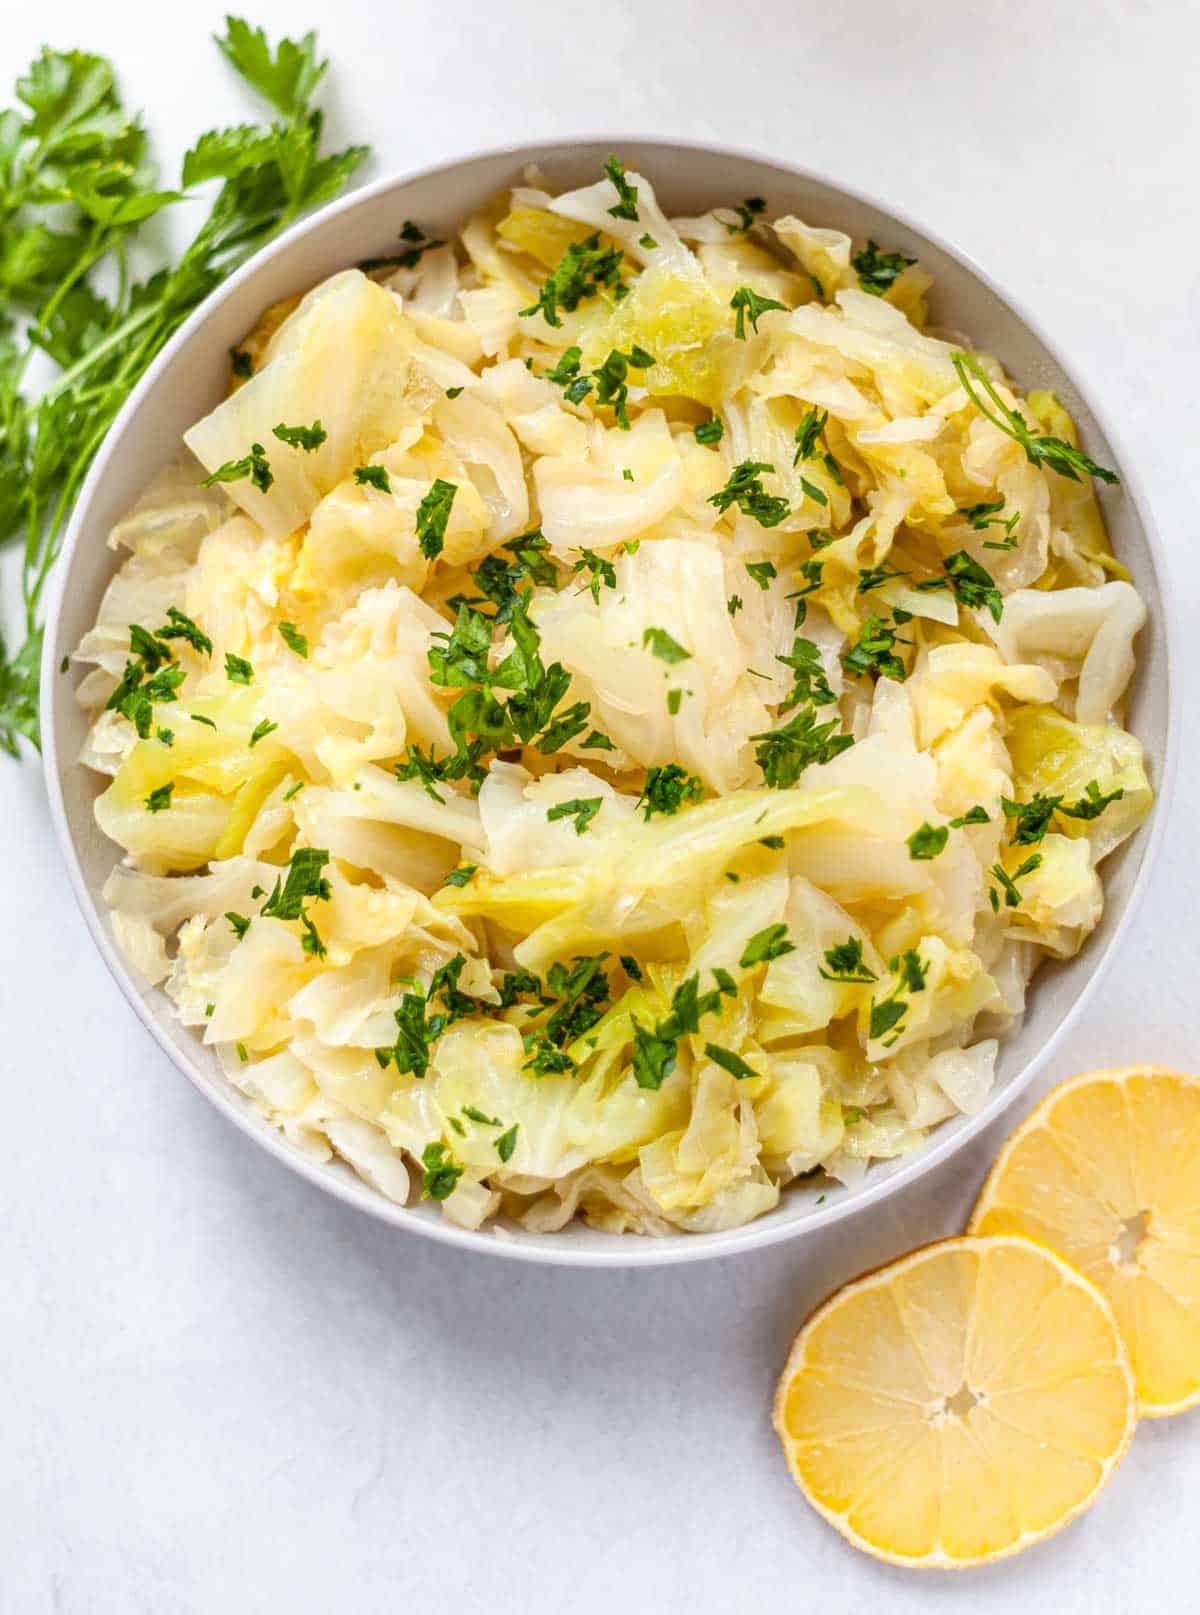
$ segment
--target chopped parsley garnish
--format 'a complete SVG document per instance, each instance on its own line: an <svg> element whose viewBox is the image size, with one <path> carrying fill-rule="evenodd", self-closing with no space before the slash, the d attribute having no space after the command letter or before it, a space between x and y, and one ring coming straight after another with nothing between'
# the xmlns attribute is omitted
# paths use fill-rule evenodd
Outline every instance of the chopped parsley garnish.
<svg viewBox="0 0 1200 1615"><path fill-rule="evenodd" d="M519 1123L515 1123L495 1140L495 1149L502 1163L507 1163L515 1151L519 1130Z"/></svg>
<svg viewBox="0 0 1200 1615"><path fill-rule="evenodd" d="M904 664L893 648L898 641L895 629L878 616L869 615L862 624L858 640L849 652L842 655L842 665L851 673L860 676L886 677L902 683L908 675ZM895 622L901 620L894 614Z"/></svg>
<svg viewBox="0 0 1200 1615"><path fill-rule="evenodd" d="M746 572L761 590L766 590L769 586L769 582L778 576L777 569L771 561L744 563Z"/></svg>
<svg viewBox="0 0 1200 1615"><path fill-rule="evenodd" d="M574 575L586 570L590 576L586 587L591 593L594 601L599 605L600 586L616 589L615 569L611 561L585 546L579 550L580 559L571 567Z"/></svg>
<svg viewBox="0 0 1200 1615"><path fill-rule="evenodd" d="M421 552L427 559L434 560L443 551L446 528L457 491L456 484L437 478L419 504L416 514L416 531Z"/></svg>
<svg viewBox="0 0 1200 1615"><path fill-rule="evenodd" d="M236 481L249 478L255 488L264 493L268 492L274 481L274 476L262 444L254 442L248 455L241 458L225 462L202 481L203 486Z"/></svg>
<svg viewBox="0 0 1200 1615"><path fill-rule="evenodd" d="M704 790L702 781L674 762L665 765L652 767L647 771L645 782L637 804L642 809L644 818L647 822L656 813L673 816L686 803L703 800Z"/></svg>
<svg viewBox="0 0 1200 1615"><path fill-rule="evenodd" d="M173 731L167 728L160 726L156 728L155 737L160 743L168 747L173 746L175 736Z"/></svg>
<svg viewBox="0 0 1200 1615"><path fill-rule="evenodd" d="M801 563L800 568L801 575L805 578L805 584L802 588L787 595L786 599L796 601L794 628L799 629L807 619L807 597L822 587L824 562L814 559L810 559Z"/></svg>
<svg viewBox="0 0 1200 1615"><path fill-rule="evenodd" d="M614 186L618 195L618 204L607 210L610 216L635 222L638 217L637 201L639 188L628 181L624 167L614 155L610 155L604 163L604 173Z"/></svg>
<svg viewBox="0 0 1200 1615"><path fill-rule="evenodd" d="M1084 797L1069 805L1062 796L1037 793L1027 802L1021 803L1002 796L1001 805L1005 817L1014 821L1009 842L1014 845L1035 845L1043 840L1055 813L1085 821L1097 819L1107 806L1124 796L1122 787L1106 794L1101 792L1098 782L1094 778L1087 783Z"/></svg>
<svg viewBox="0 0 1200 1615"><path fill-rule="evenodd" d="M232 346L229 350L230 365L232 373L237 379L248 379L254 374L252 355L248 352Z"/></svg>
<svg viewBox="0 0 1200 1615"><path fill-rule="evenodd" d="M735 214L737 222L733 223L722 220L725 229L730 235L743 234L749 231L758 217L765 211L766 203L762 197L751 197L746 199L739 205L731 206L729 210Z"/></svg>
<svg viewBox="0 0 1200 1615"><path fill-rule="evenodd" d="M965 826L990 822L990 816L985 808L980 804L975 804L962 815L949 821L952 828L961 828Z"/></svg>
<svg viewBox="0 0 1200 1615"><path fill-rule="evenodd" d="M205 715L194 713L189 713L188 716L195 722L216 730L217 726L213 719Z"/></svg>
<svg viewBox="0 0 1200 1615"><path fill-rule="evenodd" d="M1120 480L1116 473L1099 465L1075 446L1056 436L1042 432L1030 426L1020 412L1004 403L985 369L975 357L957 350L951 356L953 366L968 397L981 414L1022 448L1028 461L1036 467L1045 466L1072 481L1081 482L1081 472L1115 485ZM976 390L975 381L982 387L986 399Z"/></svg>
<svg viewBox="0 0 1200 1615"><path fill-rule="evenodd" d="M301 916L305 899L329 900L331 893L329 881L321 874L330 857L328 851L311 847L302 847L295 850L291 856L286 876L282 881L278 876L272 891L261 911L262 917L273 917L283 920L299 920Z"/></svg>
<svg viewBox="0 0 1200 1615"><path fill-rule="evenodd" d="M547 811L547 820L551 822L568 818L574 818L576 834L582 835L601 809L603 798L598 796L587 798L574 798L557 804Z"/></svg>
<svg viewBox="0 0 1200 1615"><path fill-rule="evenodd" d="M862 289L872 295L883 296L903 273L905 269L918 261L899 252L883 253L873 239L869 239L866 248L854 255L852 263Z"/></svg>
<svg viewBox="0 0 1200 1615"><path fill-rule="evenodd" d="M453 1192L465 1169L451 1154L447 1145L439 1141L426 1145L422 1154L422 1198L429 1198L437 1202L445 1201Z"/></svg>
<svg viewBox="0 0 1200 1615"><path fill-rule="evenodd" d="M640 982L643 978L643 973L640 966L635 958L629 955L619 955L619 963L631 981Z"/></svg>
<svg viewBox="0 0 1200 1615"><path fill-rule="evenodd" d="M399 254L366 259L356 266L365 273L384 268L398 267L408 269L415 269L425 253L445 245L441 239L426 239L423 231L413 220L405 220L397 238L407 244Z"/></svg>
<svg viewBox="0 0 1200 1615"><path fill-rule="evenodd" d="M280 636L291 650L302 658L307 658L309 654L309 642L306 636L299 631L294 624L288 621L282 621L277 625Z"/></svg>
<svg viewBox="0 0 1200 1615"><path fill-rule="evenodd" d="M282 800L285 803L293 799L304 787L305 781L298 779L284 794Z"/></svg>
<svg viewBox="0 0 1200 1615"><path fill-rule="evenodd" d="M802 708L781 728L749 736L756 744L755 756L767 786L784 789L794 785L805 768L814 763L827 763L854 744L853 736L836 732L839 721L835 718L823 724L817 724L815 708L810 704Z"/></svg>
<svg viewBox="0 0 1200 1615"><path fill-rule="evenodd" d="M241 940L249 929L251 922L250 918L239 914L233 911L226 911L224 916L230 924L237 939Z"/></svg>
<svg viewBox="0 0 1200 1615"><path fill-rule="evenodd" d="M672 716L677 715L680 709L682 700L683 690L679 688L674 688L668 691L667 700L668 711Z"/></svg>
<svg viewBox="0 0 1200 1615"><path fill-rule="evenodd" d="M646 250L656 250L659 244L648 232L640 236L638 244Z"/></svg>
<svg viewBox="0 0 1200 1615"><path fill-rule="evenodd" d="M741 1057L729 1049L711 1042L706 1042L704 1051L707 1057L727 1071L736 1079L740 1080L757 1077L761 1075Z"/></svg>
<svg viewBox="0 0 1200 1615"><path fill-rule="evenodd" d="M212 641L193 620L175 606L169 606L166 613L169 623L155 631L154 637L161 641L183 639L202 655L210 656L213 649Z"/></svg>
<svg viewBox="0 0 1200 1615"><path fill-rule="evenodd" d="M947 826L934 827L926 821L906 839L911 859L917 861L928 861L934 859L944 851L949 837L949 830Z"/></svg>
<svg viewBox="0 0 1200 1615"><path fill-rule="evenodd" d="M724 487L708 499L722 513L735 504L742 513L752 518L765 528L775 527L790 514L787 499L766 493L762 486L761 473L774 473L774 467L770 463L747 460L737 464Z"/></svg>
<svg viewBox="0 0 1200 1615"><path fill-rule="evenodd" d="M738 611L742 609L744 603L740 595L734 594L729 597L726 603L728 613L731 617L735 616Z"/></svg>
<svg viewBox="0 0 1200 1615"><path fill-rule="evenodd" d="M1010 875L999 862L993 865L990 872L1003 894L1004 906L1012 908L1017 907L1021 900L1021 894L1016 883L1025 876L1032 873L1043 864L1043 854L1035 853L1023 861ZM1000 904L997 886L989 887L989 900L994 911L998 911Z"/></svg>
<svg viewBox="0 0 1200 1615"><path fill-rule="evenodd" d="M811 407L806 413L794 434L797 446L793 462L793 466L798 466L801 462L815 457L824 431L828 421L828 412Z"/></svg>
<svg viewBox="0 0 1200 1615"><path fill-rule="evenodd" d="M299 425L291 427L281 422L272 428L273 435L281 442L309 453L313 452L326 442L328 435L318 418L309 426Z"/></svg>
<svg viewBox="0 0 1200 1615"><path fill-rule="evenodd" d="M786 844L783 835L772 834L765 837L761 838L759 844L771 850L782 850Z"/></svg>
<svg viewBox="0 0 1200 1615"><path fill-rule="evenodd" d="M678 643L664 628L652 626L645 629L642 636L642 646L652 652L655 656L669 664L676 664L684 660L691 659L691 653Z"/></svg>
<svg viewBox="0 0 1200 1615"><path fill-rule="evenodd" d="M461 888L466 886L477 871L478 866L471 864L464 864L457 867L447 875L443 884L449 886Z"/></svg>
<svg viewBox="0 0 1200 1615"><path fill-rule="evenodd" d="M597 730L592 729L584 740L580 742L580 749L593 749L607 751L616 751L616 747L609 737Z"/></svg>
<svg viewBox="0 0 1200 1615"><path fill-rule="evenodd" d="M254 727L249 740L249 747L253 748L257 743L279 727L278 723L265 718Z"/></svg>
<svg viewBox="0 0 1200 1615"><path fill-rule="evenodd" d="M549 545L539 529L533 529L501 545L514 557L510 562L499 555L488 555L471 575L480 596L472 598L456 596L447 602L455 611L463 604L474 606L489 602L496 608L492 620L498 626L510 620L514 609L522 599L522 587L529 583L551 587L557 587L558 576L556 565L549 552Z"/></svg>
<svg viewBox="0 0 1200 1615"><path fill-rule="evenodd" d="M226 675L230 682L249 686L253 681L253 671L252 664L247 660L231 652L226 652L225 659L225 669Z"/></svg>
<svg viewBox="0 0 1200 1615"><path fill-rule="evenodd" d="M898 978L890 993L880 999L872 999L869 1015L869 1038L882 1039L886 1048L892 1046L901 1034L903 1020L908 1008L906 993L911 996L925 989L928 973L916 949L909 949L901 956L890 961L889 968Z"/></svg>
<svg viewBox="0 0 1200 1615"><path fill-rule="evenodd" d="M990 573L966 551L959 550L944 559L945 578L933 580L918 585L918 590L925 591L948 587L962 604L971 608L984 607L998 624L1001 620L1003 611L1003 598Z"/></svg>
<svg viewBox="0 0 1200 1615"><path fill-rule="evenodd" d="M535 1077L568 1074L576 1069L573 1061L563 1049L557 1048L542 1035L534 1033L525 1033L522 1040L525 1052L528 1056L521 1069Z"/></svg>
<svg viewBox="0 0 1200 1615"><path fill-rule="evenodd" d="M837 699L829 684L817 645L804 637L794 637L791 655L775 657L777 661L792 669L794 680L792 689L780 706L780 711L785 713L803 702L816 706L833 704Z"/></svg>
<svg viewBox="0 0 1200 1615"><path fill-rule="evenodd" d="M719 1011L723 996L736 989L726 972L725 981L718 979L718 986L706 994L700 995L698 973L686 978L673 995L671 1012L651 1030L640 1023L634 1014L630 1017L633 1030L632 1069L637 1086L649 1090L657 1090L676 1067L679 1040L698 1031L701 1017Z"/></svg>
<svg viewBox="0 0 1200 1615"><path fill-rule="evenodd" d="M908 576L907 572L889 569L885 564L859 570L856 594L862 595L871 591L894 579Z"/></svg>
<svg viewBox="0 0 1200 1615"><path fill-rule="evenodd" d="M1003 496L994 501L978 503L958 510L957 514L963 516L975 531L986 531L993 526L1003 528L1005 539L985 541L983 547L988 549L1009 550L1016 548L1019 542L1014 530L1020 520L1021 511L1015 511L1007 519L999 514L1004 508L1005 500Z"/></svg>
<svg viewBox="0 0 1200 1615"><path fill-rule="evenodd" d="M119 712L133 723L140 738L148 738L152 727L154 703L176 702L178 688L185 678L184 669L176 664L165 667L147 677L148 664L139 656L127 662L121 677L108 699L105 709Z"/></svg>
<svg viewBox="0 0 1200 1615"><path fill-rule="evenodd" d="M579 345L570 345L562 352L556 365L545 372L545 378L557 384L565 387L580 377L582 350Z"/></svg>
<svg viewBox="0 0 1200 1615"><path fill-rule="evenodd" d="M369 464L355 468L354 475L355 483L361 486L370 486L383 493L391 493L389 474L384 466L376 464Z"/></svg>
<svg viewBox="0 0 1200 1615"><path fill-rule="evenodd" d="M636 344L628 353L613 348L602 365L592 372L596 393L596 403L613 407L619 428L625 430L631 429L627 409L628 386L627 379L630 369L644 370L652 367L655 361L653 356ZM568 389L569 398L573 389Z"/></svg>
<svg viewBox="0 0 1200 1615"><path fill-rule="evenodd" d="M168 809L171 805L172 794L175 787L174 782L169 782L152 790L145 799L145 807L153 814Z"/></svg>
<svg viewBox="0 0 1200 1615"><path fill-rule="evenodd" d="M787 937L787 925L780 921L767 927L750 938L744 949L739 962L742 968L751 968L760 963L769 961L795 951L795 946Z"/></svg>
<svg viewBox="0 0 1200 1615"><path fill-rule="evenodd" d="M520 311L522 318L542 313L548 324L558 329L562 324L558 311L573 312L584 298L594 295L603 288L613 290L620 284L620 271L623 255L619 248L600 248L600 232L595 232L580 241L570 244L555 269L542 286L536 304Z"/></svg>
<svg viewBox="0 0 1200 1615"><path fill-rule="evenodd" d="M482 1125L498 1127L503 1125L500 1118L488 1116L475 1106L468 1104L462 1107L462 1113L467 1119Z"/></svg>
<svg viewBox="0 0 1200 1615"><path fill-rule="evenodd" d="M860 939L851 937L844 942L824 950L824 966L819 968L819 974L823 979L833 982L847 984L871 983L879 978L866 964L863 955L863 945Z"/></svg>
<svg viewBox="0 0 1200 1615"><path fill-rule="evenodd" d="M724 436L724 424L717 416L707 421L695 427L693 435L696 442L702 445L715 445L720 443Z"/></svg>
<svg viewBox="0 0 1200 1615"><path fill-rule="evenodd" d="M786 305L772 298L762 296L746 285L736 290L730 302L730 308L736 311L735 337L742 340L746 338L746 321L748 320L754 332L758 334L758 319L767 312L774 310L786 310Z"/></svg>

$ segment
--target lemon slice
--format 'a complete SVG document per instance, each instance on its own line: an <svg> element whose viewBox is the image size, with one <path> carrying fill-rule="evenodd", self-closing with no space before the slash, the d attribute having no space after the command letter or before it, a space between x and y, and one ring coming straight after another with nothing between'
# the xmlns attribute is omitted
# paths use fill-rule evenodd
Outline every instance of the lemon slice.
<svg viewBox="0 0 1200 1615"><path fill-rule="evenodd" d="M1003 1148L987 1180L971 1220L971 1233L1019 1232L1053 1246L1106 1294L1126 1341L1135 1375L1140 1410L1151 1417L1176 1412L1200 1400L1200 1081L1162 1067L1140 1066L1086 1073L1058 1087L1026 1119Z"/></svg>
<svg viewBox="0 0 1200 1615"><path fill-rule="evenodd" d="M1097 1289L1053 1252L1018 1236L952 1239L923 1248L835 1292L809 1319L794 1344L775 1399L775 1424L795 1480L814 1507L855 1545L889 1562L919 1567L967 1567L1007 1556L1056 1532L1095 1499L1126 1449L1136 1421L1136 1399L1125 1349L1110 1309Z"/></svg>

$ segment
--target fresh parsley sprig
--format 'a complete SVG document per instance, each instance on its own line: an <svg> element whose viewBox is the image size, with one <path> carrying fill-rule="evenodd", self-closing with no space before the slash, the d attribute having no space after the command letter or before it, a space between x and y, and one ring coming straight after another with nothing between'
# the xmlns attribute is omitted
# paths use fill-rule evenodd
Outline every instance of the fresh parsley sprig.
<svg viewBox="0 0 1200 1615"><path fill-rule="evenodd" d="M273 121L208 131L185 155L179 189L157 189L145 132L121 101L112 66L101 56L45 49L17 84L19 106L0 114L0 262L4 264L0 346L0 540L22 531L23 644L12 651L0 640L0 746L16 756L20 736L39 744L38 685L43 591L83 478L121 405L156 355L197 305L264 242L303 211L335 196L367 154L363 146L321 155L322 115L312 104L325 70L313 33L272 46L261 30L231 16L217 43L235 72L273 108ZM139 227L207 181L220 184L206 218L177 261L138 279L128 271L148 247ZM38 353L48 356L59 372L40 395L27 385L31 359ZM262 449L242 474L264 480L269 472Z"/></svg>
<svg viewBox="0 0 1200 1615"><path fill-rule="evenodd" d="M1120 481L1116 473L1100 465L1075 446L1058 437L1032 428L1019 411L1004 403L989 375L977 358L961 350L951 354L951 361L966 394L981 414L1022 448L1029 462L1036 467L1044 466L1075 482L1081 482L1081 472L1111 485Z"/></svg>

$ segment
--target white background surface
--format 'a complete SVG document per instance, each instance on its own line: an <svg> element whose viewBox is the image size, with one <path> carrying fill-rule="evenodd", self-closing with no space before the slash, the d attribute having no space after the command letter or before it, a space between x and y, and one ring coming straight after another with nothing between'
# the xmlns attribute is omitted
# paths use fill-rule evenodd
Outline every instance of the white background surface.
<svg viewBox="0 0 1200 1615"><path fill-rule="evenodd" d="M768 1420L773 1378L808 1306L844 1278L927 1237L956 1231L997 1143L995 1134L897 1199L814 1241L717 1263L628 1274L537 1269L466 1256L375 1225L295 1178L236 1133L172 1070L120 998L79 922L50 832L38 772L3 764L5 969L0 974L5 1143L0 1185L0 1604L2 1612L371 1612L379 1610L723 1612L803 1605L827 1610L1124 1612L1188 1606L1200 1489L1200 1415L1143 1427L1115 1484L1093 1512L1056 1541L1007 1564L959 1578L920 1578L861 1559L807 1509L787 1478ZM1200 222L1194 185L1200 118L1193 78L1200 14L1189 1L921 0L806 0L500 0L258 0L248 14L274 32L316 25L334 64L327 96L333 138L371 141L378 173L531 136L617 130L711 138L775 153L892 201L974 255L1052 331L1085 387L1110 408L1150 490L1186 628L1195 633L1200 565L1195 503ZM4 17L0 84L8 85L44 40L110 53L131 104L144 107L167 174L201 128L257 116L208 42L220 8L54 0ZM1174 824L1136 930L1058 1073L1141 1058L1195 1067L1198 874L1192 825L1200 790L1192 684Z"/></svg>

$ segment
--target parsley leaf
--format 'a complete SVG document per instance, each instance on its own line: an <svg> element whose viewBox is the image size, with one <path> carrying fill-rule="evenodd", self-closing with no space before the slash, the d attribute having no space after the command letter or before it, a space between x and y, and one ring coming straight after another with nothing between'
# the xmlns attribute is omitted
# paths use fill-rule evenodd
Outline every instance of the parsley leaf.
<svg viewBox="0 0 1200 1615"><path fill-rule="evenodd" d="M711 419L695 427L693 434L695 441L702 445L715 445L720 443L724 436L724 424L717 416Z"/></svg>
<svg viewBox="0 0 1200 1615"><path fill-rule="evenodd" d="M849 984L871 983L879 978L864 962L862 940L851 937L843 943L834 945L824 951L824 966L819 968L819 974L823 979L833 982Z"/></svg>
<svg viewBox="0 0 1200 1615"><path fill-rule="evenodd" d="M422 1198L429 1198L439 1202L444 1201L452 1194L465 1169L462 1164L456 1161L445 1144L441 1142L434 1142L425 1146L422 1155Z"/></svg>
<svg viewBox="0 0 1200 1615"><path fill-rule="evenodd" d="M746 572L762 591L768 589L770 581L778 576L777 569L771 561L744 563Z"/></svg>
<svg viewBox="0 0 1200 1615"><path fill-rule="evenodd" d="M254 727L249 740L249 747L253 748L257 743L279 727L278 723L265 718Z"/></svg>
<svg viewBox="0 0 1200 1615"><path fill-rule="evenodd" d="M300 425L292 426L280 423L272 428L273 435L279 440L289 446L301 449L306 453L315 452L329 437L318 418L309 426Z"/></svg>
<svg viewBox="0 0 1200 1615"><path fill-rule="evenodd" d="M768 463L746 460L737 464L724 487L708 499L722 513L735 504L742 513L752 518L765 528L775 527L790 514L787 499L766 494L761 481L761 473L774 473L774 467Z"/></svg>
<svg viewBox="0 0 1200 1615"><path fill-rule="evenodd" d="M873 239L869 239L867 247L853 256L852 263L862 289L875 296L883 296L908 267L918 261L899 253L883 253Z"/></svg>
<svg viewBox="0 0 1200 1615"><path fill-rule="evenodd" d="M616 585L615 569L611 561L586 546L579 550L580 560L574 563L572 570L575 575L585 569L590 575L590 579L586 586L591 593L595 603L599 604L599 597L601 585L615 589Z"/></svg>
<svg viewBox="0 0 1200 1615"><path fill-rule="evenodd" d="M655 656L669 664L676 664L684 660L691 659L691 653L683 647L663 628L652 626L645 629L642 636L643 648L649 649Z"/></svg>
<svg viewBox="0 0 1200 1615"><path fill-rule="evenodd" d="M574 798L557 804L547 811L547 820L552 822L566 818L574 818L576 834L581 836L589 827L591 822L599 812L603 801L602 796L587 798Z"/></svg>
<svg viewBox="0 0 1200 1615"><path fill-rule="evenodd" d="M839 721L835 718L818 725L814 707L810 704L802 708L781 728L749 736L756 744L755 756L767 786L785 789L795 784L805 768L814 763L827 763L854 744L852 735L836 733Z"/></svg>
<svg viewBox="0 0 1200 1615"><path fill-rule="evenodd" d="M519 1130L519 1123L515 1123L494 1141L496 1151L502 1163L507 1163L515 1151Z"/></svg>
<svg viewBox="0 0 1200 1615"><path fill-rule="evenodd" d="M151 814L168 809L171 805L172 794L175 787L174 782L168 782L152 790L145 799L145 806Z"/></svg>
<svg viewBox="0 0 1200 1615"><path fill-rule="evenodd" d="M990 816L984 807L980 804L975 804L962 815L949 821L952 828L961 828L965 826L990 822Z"/></svg>
<svg viewBox="0 0 1200 1615"><path fill-rule="evenodd" d="M465 864L458 866L445 877L444 885L461 888L466 886L477 871L477 866L473 864Z"/></svg>
<svg viewBox="0 0 1200 1615"><path fill-rule="evenodd" d="M730 302L730 308L736 311L735 334L736 339L746 340L746 331L745 327L747 318L753 330L758 335L758 321L764 313L774 310L786 310L786 305L774 299L762 296L746 285L736 290Z"/></svg>
<svg viewBox="0 0 1200 1615"><path fill-rule="evenodd" d="M817 645L804 637L794 637L791 655L775 657L777 661L792 669L794 677L793 687L780 706L780 712L787 712L804 701L816 706L830 705L837 699L829 684Z"/></svg>
<svg viewBox="0 0 1200 1615"><path fill-rule="evenodd" d="M1016 548L1019 542L1015 529L1020 520L1021 512L1016 510L1007 519L998 513L1004 510L1005 500L1003 496L994 501L978 503L958 510L957 514L967 519L972 530L985 531L994 526L1002 528L1005 535L1003 540L985 541L983 547L988 549L1009 550Z"/></svg>
<svg viewBox="0 0 1200 1615"><path fill-rule="evenodd" d="M991 867L990 873L998 884L999 890L1003 892L1004 903L1005 907L1018 907L1022 897L1016 882L1037 869L1043 864L1043 855L1038 852L1025 859L1010 875L999 862ZM989 900L994 911L999 910L1000 904L997 887L989 887Z"/></svg>
<svg viewBox="0 0 1200 1615"><path fill-rule="evenodd" d="M300 847L292 853L285 879L277 878L272 891L261 911L262 917L273 917L283 920L298 920L301 916L304 899L328 900L332 894L329 882L321 873L329 861L329 851L310 847Z"/></svg>
<svg viewBox="0 0 1200 1615"><path fill-rule="evenodd" d="M632 221L638 220L637 200L638 196L638 188L627 180L624 167L614 155L610 155L604 163L604 173L614 186L618 195L618 204L608 209L609 216Z"/></svg>
<svg viewBox="0 0 1200 1615"><path fill-rule="evenodd" d="M437 478L419 504L416 514L416 531L421 552L427 559L434 560L442 552L447 525L457 491L456 484Z"/></svg>
<svg viewBox="0 0 1200 1615"><path fill-rule="evenodd" d="M227 678L232 682L243 685L250 685L253 681L253 668L249 661L231 652L226 652L225 659L225 669Z"/></svg>
<svg viewBox="0 0 1200 1615"><path fill-rule="evenodd" d="M274 476L262 445L256 442L251 445L250 453L241 458L225 462L201 482L205 486L241 480L248 477L255 488L264 493L268 492L274 481Z"/></svg>
<svg viewBox="0 0 1200 1615"><path fill-rule="evenodd" d="M960 550L946 557L944 562L945 578L917 585L923 591L948 586L960 602L967 607L984 607L998 624L1001 620L1003 611L1003 599L992 575L966 551Z"/></svg>
<svg viewBox="0 0 1200 1615"><path fill-rule="evenodd" d="M445 245L443 240L426 238L423 229L411 220L405 219L397 238L405 245L399 253L366 259L360 262L357 267L365 273L381 269L398 267L412 270L417 267L425 253Z"/></svg>
<svg viewBox="0 0 1200 1615"><path fill-rule="evenodd" d="M766 203L764 199L756 196L745 199L740 205L733 206L728 210L735 214L737 222L732 224L726 221L721 221L729 235L743 234L749 231L758 217L765 212Z"/></svg>
<svg viewBox="0 0 1200 1615"><path fill-rule="evenodd" d="M704 1051L707 1057L739 1080L754 1078L761 1075L741 1057L729 1049L711 1042L706 1042Z"/></svg>
<svg viewBox="0 0 1200 1615"><path fill-rule="evenodd" d="M767 927L750 938L741 955L740 962L741 968L751 968L757 964L769 961L795 951L795 945L787 939L787 925L780 922Z"/></svg>
<svg viewBox="0 0 1200 1615"><path fill-rule="evenodd" d="M232 911L226 911L224 916L229 922L238 940L244 937L251 924L251 919Z"/></svg>
<svg viewBox="0 0 1200 1615"><path fill-rule="evenodd" d="M878 616L869 615L862 624L857 642L841 659L847 671L860 676L886 677L902 683L908 675L901 657L893 650L898 641L895 629Z"/></svg>
<svg viewBox="0 0 1200 1615"><path fill-rule="evenodd" d="M368 464L356 468L354 472L354 479L356 484L362 486L370 486L383 493L391 493L389 474L384 466L375 464Z"/></svg>
<svg viewBox="0 0 1200 1615"><path fill-rule="evenodd" d="M563 324L558 311L573 312L584 298L594 295L603 288L611 290L620 285L620 271L623 255L619 248L600 248L600 232L595 232L580 241L570 244L555 269L542 286L536 304L520 311L521 317L528 317L541 313L550 326L558 328Z"/></svg>
<svg viewBox="0 0 1200 1615"><path fill-rule="evenodd" d="M651 767L648 771L637 805L643 809L643 817L648 822L654 813L673 815L686 803L703 800L704 790L702 781L674 762L664 765Z"/></svg>
<svg viewBox="0 0 1200 1615"><path fill-rule="evenodd" d="M1116 484L1120 480L1116 473L1099 465L1075 446L1060 438L1032 428L1019 411L1005 404L988 374L977 358L961 350L951 354L953 366L968 397L981 414L1022 448L1029 462L1035 466L1045 466L1072 481L1081 482L1081 472L1110 484ZM976 390L976 381L983 390L984 397Z"/></svg>
<svg viewBox="0 0 1200 1615"><path fill-rule="evenodd" d="M911 859L917 861L928 861L937 857L946 847L949 836L948 826L935 827L925 822L906 839Z"/></svg>
<svg viewBox="0 0 1200 1615"><path fill-rule="evenodd" d="M212 640L204 634L193 620L175 606L169 606L166 613L169 623L155 631L155 638L161 641L183 639L199 653L207 656L211 655L213 648Z"/></svg>
<svg viewBox="0 0 1200 1615"><path fill-rule="evenodd" d="M286 621L282 621L277 625L280 636L293 652L303 658L307 658L309 654L309 642L306 636L299 631L293 623Z"/></svg>

